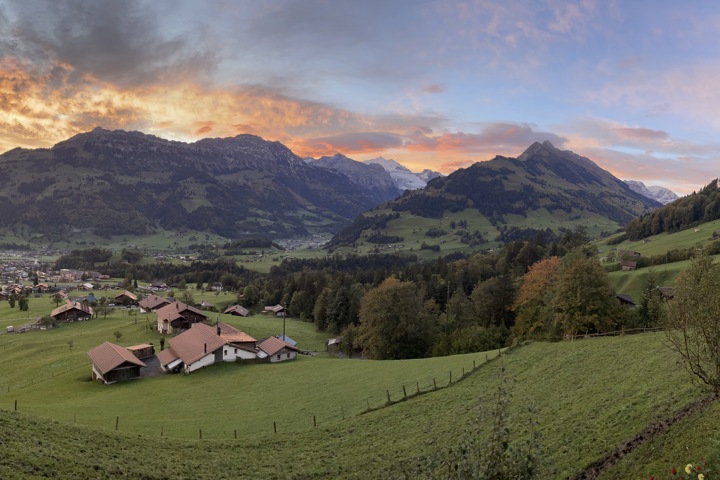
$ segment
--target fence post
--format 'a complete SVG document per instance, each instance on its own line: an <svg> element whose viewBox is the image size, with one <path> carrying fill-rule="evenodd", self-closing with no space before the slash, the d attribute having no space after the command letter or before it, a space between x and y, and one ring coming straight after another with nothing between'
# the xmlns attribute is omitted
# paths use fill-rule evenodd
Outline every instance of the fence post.
<svg viewBox="0 0 720 480"><path fill-rule="evenodd" d="M234 439L237 439L237 431L238 430L234 429Z"/></svg>
<svg viewBox="0 0 720 480"><path fill-rule="evenodd" d="M14 411L15 411L19 410L17 408L17 398L14 402Z"/></svg>
<svg viewBox="0 0 720 480"><path fill-rule="evenodd" d="M277 432L277 430L276 423L277 422L273 421L273 428L275 435Z"/></svg>
<svg viewBox="0 0 720 480"><path fill-rule="evenodd" d="M315 414L314 416L313 414L313 426L316 427L317 427L316 418Z"/></svg>
<svg viewBox="0 0 720 480"><path fill-rule="evenodd" d="M164 428L165 427L161 426L161 432L160 437L163 438L164 432Z"/></svg>
<svg viewBox="0 0 720 480"><path fill-rule="evenodd" d="M450 371L449 374L449 384L452 384L452 371Z"/></svg>
<svg viewBox="0 0 720 480"><path fill-rule="evenodd" d="M437 390L437 387L436 380L437 379L433 378L433 384L434 390Z"/></svg>
<svg viewBox="0 0 720 480"><path fill-rule="evenodd" d="M389 390L386 390L387 396L387 402L389 405L390 401L391 403L390 396Z"/></svg>
<svg viewBox="0 0 720 480"><path fill-rule="evenodd" d="M421 393L420 392L419 385L419 381L416 381L416 384L417 394Z"/></svg>
<svg viewBox="0 0 720 480"><path fill-rule="evenodd" d="M404 399L407 399L407 394L405 386L404 385L402 386L403 390Z"/></svg>
<svg viewBox="0 0 720 480"><path fill-rule="evenodd" d="M202 430L200 427L199 432L199 439L202 440Z"/></svg>
<svg viewBox="0 0 720 480"><path fill-rule="evenodd" d="M476 362L477 361L473 360L473 372L476 368Z"/></svg>
<svg viewBox="0 0 720 480"><path fill-rule="evenodd" d="M116 421L115 430L117 431L119 427L119 416L116 416Z"/></svg>

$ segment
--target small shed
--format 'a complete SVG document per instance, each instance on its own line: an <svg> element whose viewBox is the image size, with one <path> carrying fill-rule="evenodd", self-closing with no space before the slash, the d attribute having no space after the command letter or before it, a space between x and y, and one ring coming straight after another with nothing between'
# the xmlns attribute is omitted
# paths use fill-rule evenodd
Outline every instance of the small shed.
<svg viewBox="0 0 720 480"><path fill-rule="evenodd" d="M152 344L142 344L138 345L127 347L127 350L131 352L134 356L140 359L151 357L155 354L154 345Z"/></svg>
<svg viewBox="0 0 720 480"><path fill-rule="evenodd" d="M105 342L86 353L92 362L92 376L93 380L97 380L109 384L119 381L134 379L140 377L140 369L147 366L127 349L118 345L109 342Z"/></svg>

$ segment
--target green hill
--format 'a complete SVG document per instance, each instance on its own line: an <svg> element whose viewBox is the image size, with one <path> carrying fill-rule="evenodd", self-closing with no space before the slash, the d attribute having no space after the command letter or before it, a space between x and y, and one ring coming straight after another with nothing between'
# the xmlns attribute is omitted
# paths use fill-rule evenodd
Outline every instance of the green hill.
<svg viewBox="0 0 720 480"><path fill-rule="evenodd" d="M660 204L633 191L624 183L586 158L556 148L548 142L532 144L519 158L497 157L454 172L446 177L435 178L423 189L408 191L400 197L358 217L353 224L338 233L328 245L334 248L350 247L362 251L385 248L389 244L402 251L452 253L456 251L486 250L508 241L535 238L539 233L549 237L582 224L593 237L615 232L643 212L657 208Z"/></svg>
<svg viewBox="0 0 720 480"><path fill-rule="evenodd" d="M523 441L529 403L536 403L547 463L540 478L568 478L650 425L701 396L663 341L662 333L555 343L533 343L483 365L485 354L414 360L382 362L338 359L320 355L278 365L226 365L209 367L191 374L139 380L108 386L89 381L90 363L52 376L55 365L79 362L86 347L120 327L129 341L141 338L142 327L118 318L64 326L53 331L0 336L4 367L0 372L1 384L10 375L26 375L31 385L0 392L0 478L289 478L392 478L400 466L430 452L440 452L470 432L480 406L491 408L502 368L513 378L510 417L514 440ZM693 437L688 429L698 428L697 416L680 423L667 435L623 460L636 474L628 477L621 468L610 478L641 478L690 461L688 454L710 456L720 425L716 404L703 417L703 437ZM432 390L433 377L439 387L447 384L451 370L454 384L413 398L416 388ZM383 406L388 390L394 405L363 414L369 400L372 408ZM478 427L481 435L491 426L482 422ZM66 338L78 340L70 350ZM403 401L403 384L411 398ZM470 375L474 360L480 367Z"/></svg>

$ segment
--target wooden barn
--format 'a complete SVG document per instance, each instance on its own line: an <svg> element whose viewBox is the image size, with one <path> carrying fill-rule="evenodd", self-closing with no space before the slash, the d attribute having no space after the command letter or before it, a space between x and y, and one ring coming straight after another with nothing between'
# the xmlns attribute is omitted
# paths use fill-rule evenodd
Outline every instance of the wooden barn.
<svg viewBox="0 0 720 480"><path fill-rule="evenodd" d="M105 342L86 353L92 362L92 376L93 380L97 380L109 384L119 381L134 379L140 377L140 369L147 366L127 349L118 345L109 342Z"/></svg>
<svg viewBox="0 0 720 480"><path fill-rule="evenodd" d="M80 302L68 300L66 304L51 311L51 316L57 321L63 321L70 322L88 320L92 318L94 312L90 306Z"/></svg>

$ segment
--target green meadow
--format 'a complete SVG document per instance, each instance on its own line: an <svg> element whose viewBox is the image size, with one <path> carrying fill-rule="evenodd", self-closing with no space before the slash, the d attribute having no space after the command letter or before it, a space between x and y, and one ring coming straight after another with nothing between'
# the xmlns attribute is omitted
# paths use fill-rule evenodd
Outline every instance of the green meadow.
<svg viewBox="0 0 720 480"><path fill-rule="evenodd" d="M527 428L527 406L535 403L545 452L542 478L568 478L647 427L703 396L665 343L663 333L524 345L495 358L497 352L403 361L374 361L336 358L327 354L300 357L295 361L271 365L244 363L214 365L188 375L167 375L106 386L91 380L87 349L112 337L116 327L124 333L119 342L124 345L153 339L141 323L123 316L66 325L51 331L0 335L1 383L12 385L0 395L0 477L5 478L32 478L50 470L63 478L358 478L393 478L397 465L427 453L442 451L474 428L479 407L491 408L501 369L513 380L510 416L514 440L521 441ZM719 439L720 419L716 406L689 419L632 453L603 478L643 478L695 460L688 456L711 456ZM477 424L482 436L488 434L489 424ZM299 322L293 325L299 338L301 327L313 327ZM67 339L75 339L71 350Z"/></svg>

